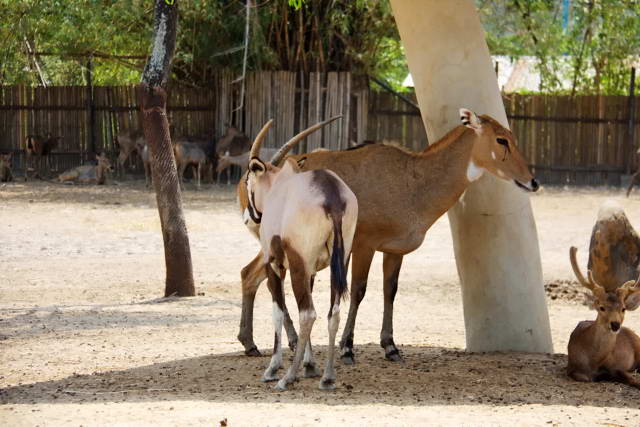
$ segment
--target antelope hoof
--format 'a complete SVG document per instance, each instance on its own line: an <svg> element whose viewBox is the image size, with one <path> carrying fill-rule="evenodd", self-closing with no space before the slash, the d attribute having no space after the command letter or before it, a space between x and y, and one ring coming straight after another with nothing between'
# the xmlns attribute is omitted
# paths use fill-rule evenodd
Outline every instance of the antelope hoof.
<svg viewBox="0 0 640 427"><path fill-rule="evenodd" d="M343 364L348 365L354 365L355 363L355 358L352 349L345 349L342 354L341 356L341 360Z"/></svg>
<svg viewBox="0 0 640 427"><path fill-rule="evenodd" d="M255 345L250 348L246 349L245 350L245 355L251 357L261 357L262 355L261 353Z"/></svg>
<svg viewBox="0 0 640 427"><path fill-rule="evenodd" d="M388 350L389 351L385 351L385 359L390 361L397 362L402 362L403 360L402 356L400 355L400 351L394 346L393 348Z"/></svg>
<svg viewBox="0 0 640 427"><path fill-rule="evenodd" d="M262 377L262 382L270 382L278 380L278 379L277 375L276 377L277 369L270 369L268 368L264 373Z"/></svg>
<svg viewBox="0 0 640 427"><path fill-rule="evenodd" d="M335 379L333 378L322 378L319 384L319 389L322 390L333 390L336 388L335 383Z"/></svg>
<svg viewBox="0 0 640 427"><path fill-rule="evenodd" d="M304 377L307 378L312 378L319 377L322 373L316 368L315 364L305 364L304 367Z"/></svg>
<svg viewBox="0 0 640 427"><path fill-rule="evenodd" d="M275 389L279 391L285 391L288 389L288 385L293 381L290 382L286 380L286 376L285 378L283 378L275 385Z"/></svg>

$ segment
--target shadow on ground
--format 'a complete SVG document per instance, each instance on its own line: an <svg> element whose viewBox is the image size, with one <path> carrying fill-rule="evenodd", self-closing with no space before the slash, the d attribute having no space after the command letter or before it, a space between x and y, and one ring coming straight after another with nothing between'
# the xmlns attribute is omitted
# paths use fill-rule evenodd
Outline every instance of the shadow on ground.
<svg viewBox="0 0 640 427"><path fill-rule="evenodd" d="M72 376L59 380L20 385L0 390L0 404L13 404L191 400L243 402L260 402L346 404L352 405L376 403L394 405L490 405L505 406L529 404L637 408L640 391L621 384L611 383L576 383L565 376L566 356L557 354L494 353L474 354L439 347L403 346L404 363L393 363L382 360L380 347L373 344L357 346L357 365L351 366L337 365L337 389L332 392L319 391L317 378L301 378L288 392L275 392L273 385L260 382L261 373L269 361L268 357L250 358L238 353L216 354L117 371ZM326 347L316 345L314 349L319 365L324 363Z"/></svg>

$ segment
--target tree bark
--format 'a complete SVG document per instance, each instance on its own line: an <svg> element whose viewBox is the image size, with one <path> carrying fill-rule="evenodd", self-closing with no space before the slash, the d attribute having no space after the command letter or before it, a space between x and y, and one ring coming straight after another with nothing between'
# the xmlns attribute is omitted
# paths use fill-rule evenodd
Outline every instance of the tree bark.
<svg viewBox="0 0 640 427"><path fill-rule="evenodd" d="M165 297L173 295L182 296L195 296L195 291L189 241L184 215L176 165L171 142L166 110L166 95L165 91L175 47L177 24L178 1L170 2L163 0L156 0L154 32L152 52L144 71L141 84L139 88L142 103L144 135L149 147L152 173L164 244L166 270Z"/></svg>

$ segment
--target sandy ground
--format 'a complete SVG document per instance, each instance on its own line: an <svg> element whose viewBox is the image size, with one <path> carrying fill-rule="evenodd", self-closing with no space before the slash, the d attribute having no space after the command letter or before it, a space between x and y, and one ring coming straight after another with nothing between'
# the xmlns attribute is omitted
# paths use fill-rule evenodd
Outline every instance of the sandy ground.
<svg viewBox="0 0 640 427"><path fill-rule="evenodd" d="M342 423L361 425L415 424L454 425L640 425L640 391L615 383L578 384L564 376L568 335L579 320L596 317L578 302L562 298L548 299L555 354L466 354L461 301L447 217L434 224L421 248L404 259L395 311L395 337L404 355L404 363L386 362L378 344L382 313L381 256L375 257L366 298L360 308L355 338L357 365L337 367L337 389L333 392L319 392L317 379L302 379L284 394L258 381L268 362L272 340L271 304L266 285L258 292L254 336L265 357L245 358L236 339L240 312L239 270L257 253L257 243L245 230L237 212L232 188L205 186L202 192L186 191L185 204L198 296L162 303L164 263L155 197L139 183L98 187L71 187L40 183L20 183L0 186L0 425L217 425L226 418L229 425L288 425ZM545 281L574 286L567 255L569 245L578 245L581 264L585 265L589 236L599 206L607 197L621 200L631 221L640 224L640 195L625 199L618 190L548 189L532 197L540 239ZM312 334L317 361L323 366L326 350L326 322L321 315ZM319 314L328 310L328 272L319 274L314 299ZM631 312L624 324L640 331L640 314ZM289 307L296 307L289 293Z"/></svg>

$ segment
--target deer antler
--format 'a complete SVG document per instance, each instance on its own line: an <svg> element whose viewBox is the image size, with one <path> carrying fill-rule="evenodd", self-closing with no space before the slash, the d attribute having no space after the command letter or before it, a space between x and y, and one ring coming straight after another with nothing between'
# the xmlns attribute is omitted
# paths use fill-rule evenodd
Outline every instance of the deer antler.
<svg viewBox="0 0 640 427"><path fill-rule="evenodd" d="M316 124L312 126L301 132L292 138L279 149L274 155L271 160L271 165L278 166L287 153L300 141L310 134L314 132L324 126L342 117L340 114L339 116L335 116L325 121Z"/></svg>
<svg viewBox="0 0 640 427"><path fill-rule="evenodd" d="M593 292L601 292L605 290L593 280L592 270L588 270L588 280L586 280L579 267L576 258L577 248L572 246L570 249L570 259L573 271L576 277L581 284Z"/></svg>
<svg viewBox="0 0 640 427"><path fill-rule="evenodd" d="M252 146L250 154L250 159L255 158L259 158L260 149L262 144L262 142L273 123L273 118L265 124L256 137Z"/></svg>
<svg viewBox="0 0 640 427"><path fill-rule="evenodd" d="M636 280L631 280L624 283L620 288L623 289L630 291L640 290L639 283L640 285L640 274Z"/></svg>

